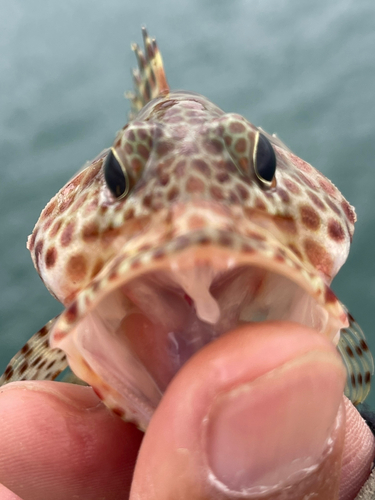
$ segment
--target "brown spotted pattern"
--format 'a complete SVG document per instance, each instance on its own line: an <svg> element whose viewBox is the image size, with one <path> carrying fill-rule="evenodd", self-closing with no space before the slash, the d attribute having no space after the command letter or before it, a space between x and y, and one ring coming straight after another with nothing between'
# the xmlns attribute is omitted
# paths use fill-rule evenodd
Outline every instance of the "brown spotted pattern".
<svg viewBox="0 0 375 500"><path fill-rule="evenodd" d="M49 346L49 334L57 318L54 318L42 328L26 343L15 357L11 360L2 376L0 378L0 386L13 381L26 380L42 380L46 379L53 380L67 367L67 362L65 353L58 349L51 349Z"/></svg>
<svg viewBox="0 0 375 500"><path fill-rule="evenodd" d="M35 265L49 289L64 303L87 285L99 270L114 257L118 248L127 246L134 251L144 239L139 237L141 232L153 238L152 245L164 243L184 227L187 231L215 226L227 227L235 222L235 226L246 234L246 224L266 225L279 241L299 256L304 267L317 269L328 284L343 263L348 252L355 218L354 211L331 182L310 165L281 147L274 145L277 161L274 187L269 188L261 185L255 175L252 161L257 128L240 115L226 114L202 96L181 92L176 92L154 99L126 126L116 136L114 146L127 172L131 186L129 194L125 199L115 200L105 184L102 169L105 152L82 171L59 192L44 209L29 241L29 246ZM197 205L205 204L205 218L198 215ZM226 215L217 220L217 213L224 210ZM154 235L157 223L159 236ZM98 256L102 264L97 266Z"/></svg>

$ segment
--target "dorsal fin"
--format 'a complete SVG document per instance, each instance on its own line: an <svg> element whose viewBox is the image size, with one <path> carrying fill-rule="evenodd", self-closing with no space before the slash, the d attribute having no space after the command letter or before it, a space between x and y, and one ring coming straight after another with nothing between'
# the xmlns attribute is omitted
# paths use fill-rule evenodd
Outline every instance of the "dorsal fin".
<svg viewBox="0 0 375 500"><path fill-rule="evenodd" d="M25 380L54 380L68 365L66 358L65 353L59 349L51 349L49 345L49 333L57 318L53 318L41 329L29 339L29 340L16 355L12 358L3 374L0 378L0 386L14 381Z"/></svg>
<svg viewBox="0 0 375 500"><path fill-rule="evenodd" d="M136 42L131 46L136 55L139 68L133 69L134 91L125 93L125 96L131 100L131 109L129 117L130 121L149 101L161 95L168 93L170 89L165 75L162 58L155 39L151 39L148 34L146 28L142 28L144 44L144 53Z"/></svg>

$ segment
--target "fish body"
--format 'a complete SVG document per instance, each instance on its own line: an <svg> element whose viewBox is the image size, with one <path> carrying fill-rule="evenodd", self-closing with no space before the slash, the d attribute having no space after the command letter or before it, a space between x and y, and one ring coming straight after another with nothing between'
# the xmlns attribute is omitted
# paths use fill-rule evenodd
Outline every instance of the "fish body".
<svg viewBox="0 0 375 500"><path fill-rule="evenodd" d="M184 362L204 345L241 324L254 321L291 320L313 328L338 345L348 372L347 394L357 403L368 394L373 366L372 358L361 330L330 288L331 281L347 258L356 220L355 212L336 187L316 169L295 155L275 136L271 136L238 114L226 113L198 93L169 90L158 46L144 31L145 54L135 45L139 68L134 72L135 92L129 94L132 104L131 120L117 134L112 146L87 165L53 197L44 209L28 241L28 246L35 266L47 288L65 307L63 313L48 325L50 347L46 345L45 334L38 333L12 361L0 381L4 383L19 378L54 378L66 365L65 353L70 366L76 375L88 383L115 413L145 429L167 385Z"/></svg>

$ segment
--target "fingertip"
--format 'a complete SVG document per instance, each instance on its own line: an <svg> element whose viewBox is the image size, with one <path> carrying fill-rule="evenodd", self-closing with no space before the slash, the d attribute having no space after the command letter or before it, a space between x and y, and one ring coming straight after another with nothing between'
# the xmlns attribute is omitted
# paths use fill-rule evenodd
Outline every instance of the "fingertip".
<svg viewBox="0 0 375 500"><path fill-rule="evenodd" d="M263 432L268 429L262 424L268 419L271 428L279 425L278 421L273 422L273 408L278 407L288 428L292 448L298 439L302 445L312 446L313 439L306 438L311 432L311 426L302 421L309 415L309 398L305 396L311 386L315 392L317 415L321 393L323 405L329 404L333 397L332 409L327 411L323 421L317 432L321 432L321 451L326 438L334 443L333 449L320 460L317 455L316 476L310 474L299 490L292 488L289 499L299 499L305 494L318 494L321 499L336 499L343 441L343 411L339 412L345 380L345 372L332 344L311 330L290 323L250 324L227 334L197 353L179 372L167 390L151 422L140 451L130 498L153 500L168 498L190 499L195 498L216 499L237 498L241 491L242 498L246 498L245 490L256 499L251 490L253 474L246 475L246 485L236 478L229 478L225 475L230 472L230 467L213 465L208 456L210 452L207 447L207 424L210 420L210 411L219 399L236 392L239 387L241 398L252 383L280 368L280 374L276 384L270 384L273 392L272 400L264 401L263 390L259 392L260 407L248 409L241 399L241 415L225 414L224 422L231 419L237 423L230 427L236 436L236 446L242 449L241 456L227 443L234 440L219 439L225 446L210 445L210 449L219 452L221 463L235 461L238 466L232 467L232 472L246 469L248 462L254 463L254 457L249 457L248 453L263 453L261 443L265 442L266 454L278 448L277 440L283 439L283 432L277 432L271 442L260 434L258 451L247 442L251 422ZM296 403L282 411L281 399L288 400L288 387L292 390L306 382L309 386L305 390L297 390ZM305 356L310 356L306 364L289 371L283 368ZM228 425L214 428L224 434L228 431ZM299 414L298 399L302 399L305 407ZM297 445L290 455L291 460L295 460ZM322 371L321 376L315 386L316 372ZM325 430L333 429L331 436L323 436ZM273 405L278 396L281 405ZM293 425L288 424L288 414ZM300 434L293 434L294 427ZM326 388L327 381L333 385ZM263 487L258 480L257 486Z"/></svg>
<svg viewBox="0 0 375 500"><path fill-rule="evenodd" d="M124 492L129 491L134 465L143 434L133 426L122 421L110 412L99 400L91 388L53 382L34 382L11 384L0 393L0 413L1 417L0 438L2 449L0 456L0 481L17 494L27 496L28 500L47 498L61 499L72 498L77 495L87 499L95 499L101 495L111 499L123 498Z"/></svg>
<svg viewBox="0 0 375 500"><path fill-rule="evenodd" d="M288 362L284 365L216 397L207 416L207 429L206 437L209 465L217 478L233 490L255 492L287 486L293 476L301 475L301 471L316 467L321 463L323 454L331 437L341 401L344 383L341 367L336 357L326 353L313 351Z"/></svg>
<svg viewBox="0 0 375 500"><path fill-rule="evenodd" d="M11 491L3 485L0 484L0 499L3 500L23 500L23 499Z"/></svg>
<svg viewBox="0 0 375 500"><path fill-rule="evenodd" d="M346 414L346 432L344 445L342 469L340 488L340 500L352 500L359 491L364 483L370 475L375 455L375 440L374 436L364 420L348 398L344 397L344 401Z"/></svg>

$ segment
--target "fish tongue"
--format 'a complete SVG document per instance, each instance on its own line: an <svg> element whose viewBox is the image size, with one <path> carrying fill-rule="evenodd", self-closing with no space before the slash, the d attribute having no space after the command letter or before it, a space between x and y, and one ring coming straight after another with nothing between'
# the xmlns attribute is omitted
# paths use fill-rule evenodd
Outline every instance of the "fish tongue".
<svg viewBox="0 0 375 500"><path fill-rule="evenodd" d="M210 288L214 275L214 271L209 267L201 267L187 270L177 269L173 274L174 281L179 284L186 293L194 302L196 313L199 319L205 322L212 324L217 323L220 317L220 310L219 305L214 297L210 294Z"/></svg>

